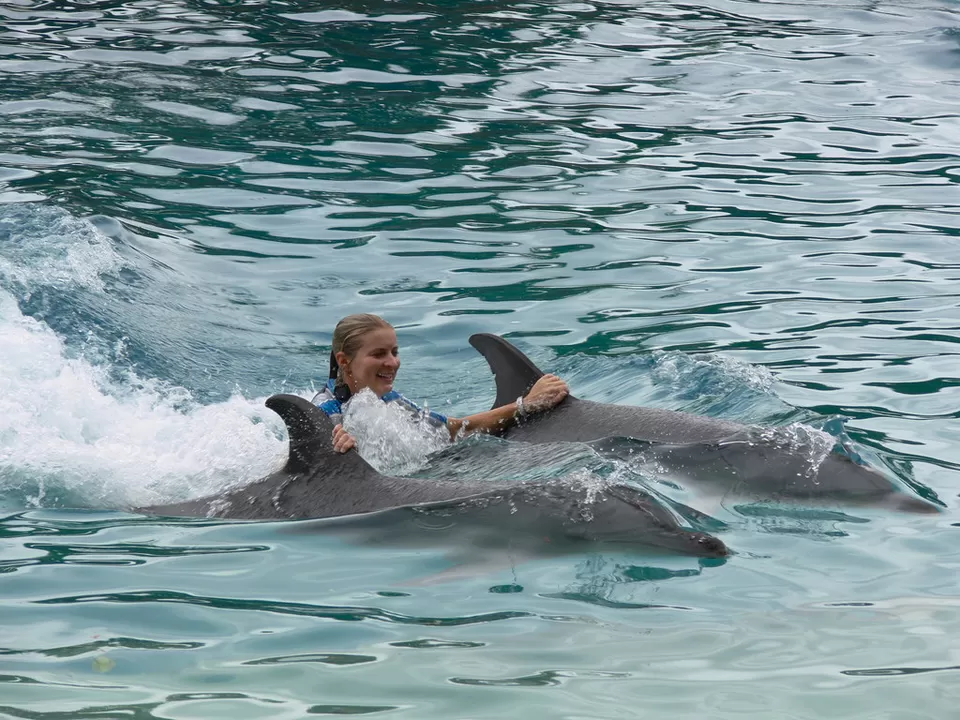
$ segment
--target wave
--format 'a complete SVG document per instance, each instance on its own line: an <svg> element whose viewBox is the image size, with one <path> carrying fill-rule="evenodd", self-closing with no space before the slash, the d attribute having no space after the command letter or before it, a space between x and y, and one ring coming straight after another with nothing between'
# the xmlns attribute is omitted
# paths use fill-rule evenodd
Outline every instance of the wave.
<svg viewBox="0 0 960 720"><path fill-rule="evenodd" d="M25 313L21 306L52 290L60 299L105 296L105 279L124 270L125 260L92 224L57 209L41 206L3 206L0 210L0 434L0 504L9 507L80 507L117 509L194 496L249 482L275 468L286 454L283 423L263 407L262 398L246 398L239 392L222 402L203 404L187 389L163 379L141 376L125 360L122 340L109 347L88 328L76 327L70 343L42 320Z"/></svg>

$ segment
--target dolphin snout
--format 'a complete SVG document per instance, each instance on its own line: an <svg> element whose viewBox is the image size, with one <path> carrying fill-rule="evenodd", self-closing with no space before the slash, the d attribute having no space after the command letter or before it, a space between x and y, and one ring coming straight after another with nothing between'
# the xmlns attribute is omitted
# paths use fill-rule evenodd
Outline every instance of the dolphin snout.
<svg viewBox="0 0 960 720"><path fill-rule="evenodd" d="M696 554L706 557L726 557L730 554L729 550L723 541L709 534L696 532L693 538L696 550Z"/></svg>

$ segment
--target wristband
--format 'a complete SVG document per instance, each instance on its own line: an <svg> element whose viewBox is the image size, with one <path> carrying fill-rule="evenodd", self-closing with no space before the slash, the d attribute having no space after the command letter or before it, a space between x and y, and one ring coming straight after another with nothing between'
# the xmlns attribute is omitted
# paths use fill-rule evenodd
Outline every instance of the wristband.
<svg viewBox="0 0 960 720"><path fill-rule="evenodd" d="M515 416L519 418L523 418L527 415L527 411L524 405L524 401L523 396L519 396L516 401L516 407Z"/></svg>

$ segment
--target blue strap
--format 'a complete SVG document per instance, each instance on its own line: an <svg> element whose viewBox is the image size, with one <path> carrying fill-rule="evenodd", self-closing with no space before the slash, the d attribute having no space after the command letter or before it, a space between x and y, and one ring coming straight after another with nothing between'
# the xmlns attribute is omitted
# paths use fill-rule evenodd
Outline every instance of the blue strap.
<svg viewBox="0 0 960 720"><path fill-rule="evenodd" d="M391 390L380 398L385 402L399 402L414 411L427 415L437 423L446 425L448 421L447 416L433 411L426 412L418 405L395 390ZM343 413L342 403L335 396L317 403L318 397L327 393L320 393L313 400L328 416L339 415ZM332 396L335 388L335 381L331 378L325 386Z"/></svg>

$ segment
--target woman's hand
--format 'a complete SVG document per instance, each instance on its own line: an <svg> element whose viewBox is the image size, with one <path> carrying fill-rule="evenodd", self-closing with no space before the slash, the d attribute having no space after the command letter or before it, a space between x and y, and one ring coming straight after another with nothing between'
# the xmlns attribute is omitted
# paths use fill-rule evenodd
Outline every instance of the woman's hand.
<svg viewBox="0 0 960 720"><path fill-rule="evenodd" d="M569 393L567 383L555 375L551 374L546 374L539 379L523 399L524 410L528 412L539 412L553 408L563 400Z"/></svg>
<svg viewBox="0 0 960 720"><path fill-rule="evenodd" d="M342 424L337 424L333 431L333 449L339 453L345 453L350 450L356 448L356 441L354 437L347 433Z"/></svg>

